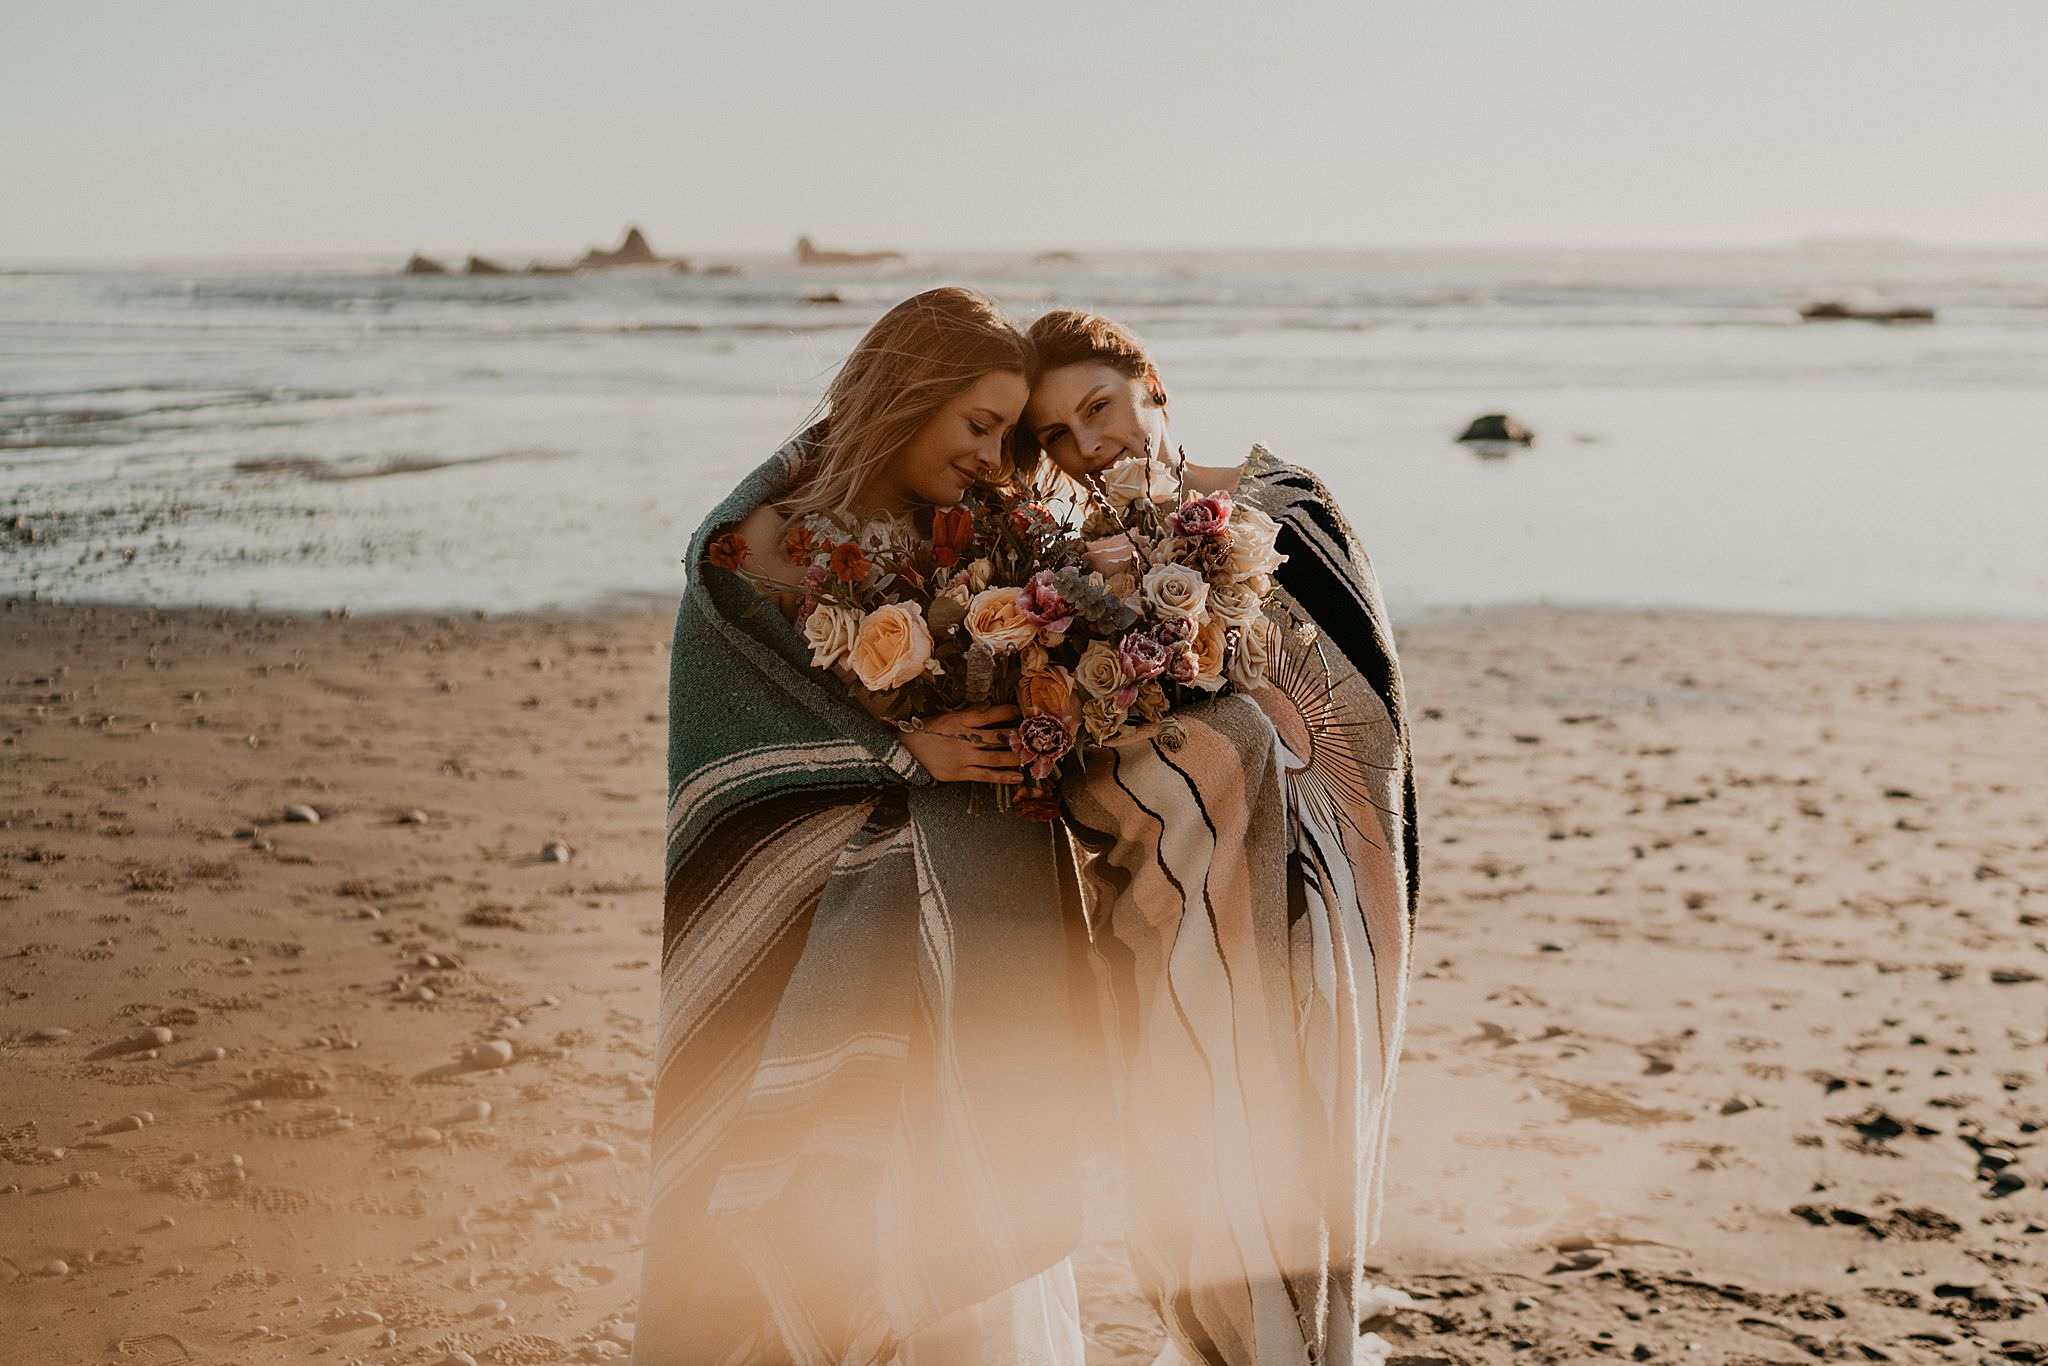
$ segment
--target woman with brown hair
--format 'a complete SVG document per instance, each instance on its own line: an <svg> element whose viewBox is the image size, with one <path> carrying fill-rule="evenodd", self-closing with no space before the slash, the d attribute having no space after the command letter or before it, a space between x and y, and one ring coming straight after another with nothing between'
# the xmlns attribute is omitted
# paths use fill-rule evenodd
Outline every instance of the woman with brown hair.
<svg viewBox="0 0 2048 1366"><path fill-rule="evenodd" d="M1233 692L1177 711L1178 728L1090 751L1085 773L1064 788L1069 827L1094 853L1086 880L1095 963L1106 1012L1125 1155L1127 1241L1137 1273L1169 1333L1161 1364L1192 1360L1224 1366L1344 1366L1375 1354L1358 1336L1365 1249L1378 1233L1391 1093L1400 1051L1417 895L1414 790L1401 679L1386 612L1371 566L1338 505L1315 476L1258 448L1239 466L1193 466L1169 439L1167 390L1148 352L1129 331L1103 316L1060 309L1034 322L1032 389L1014 447L1020 476L1056 481L1096 505L1193 493L1223 495L1232 533L1271 570L1276 588L1266 617L1234 628ZM1147 547L1113 534L1093 543L1093 565L1111 579L1142 569Z"/></svg>
<svg viewBox="0 0 2048 1366"><path fill-rule="evenodd" d="M772 1362L970 1366L1082 1366L1082 1347L1070 1252L1080 1240L1079 1173L1068 1103L1079 1062L1070 937L1051 830L973 802L972 782L1017 780L1004 735L1013 707L952 714L906 734L869 716L812 663L811 644L792 621L802 574L782 552L785 530L808 512L846 512L887 536L1005 470L1005 443L1025 401L1029 344L988 299L944 287L897 304L859 342L826 393L820 418L741 483L697 529L673 642L661 1013L650 1202L634 1360L644 1366Z"/></svg>

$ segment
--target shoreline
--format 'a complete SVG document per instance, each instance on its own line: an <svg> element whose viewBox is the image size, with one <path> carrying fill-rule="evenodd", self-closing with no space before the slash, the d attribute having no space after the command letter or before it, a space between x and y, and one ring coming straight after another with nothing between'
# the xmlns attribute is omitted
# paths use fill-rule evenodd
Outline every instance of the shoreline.
<svg viewBox="0 0 2048 1366"><path fill-rule="evenodd" d="M1514 623L1534 618L1683 620L1911 630L1950 628L2048 632L2048 615L1952 612L1829 613L1707 606L1577 602L1534 599L1483 604L1389 607L1396 630L1438 628L1485 622ZM501 611L479 608L382 608L359 610L346 605L315 609L196 603L157 604L131 599L0 597L0 625L19 612L103 612L115 615L145 615L171 620L206 617L301 623L595 622L614 623L673 617L681 597L634 590L621 590L585 607L519 608Z"/></svg>
<svg viewBox="0 0 2048 1366"><path fill-rule="evenodd" d="M0 1127L0 1256L16 1270L0 1340L41 1360L190 1359L282 1364L315 1355L429 1364L453 1347L494 1363L608 1359L631 1334L651 1108L670 604L607 615L319 614L16 603L0 616L0 1063L13 1104ZM1716 1362L1806 1355L1977 1360L2048 1336L2048 1078L2032 1005L2048 975L2047 624L1904 624L1717 614L1488 609L1448 621L1397 620L1421 791L1424 897L1375 1278L1416 1297L1375 1324L1400 1352L1469 1364L1614 1355ZM1110 1172L1099 1172L1078 1264L1091 1366L1144 1366L1160 1339L1119 1251ZM154 1028L171 1043L123 1047Z"/></svg>

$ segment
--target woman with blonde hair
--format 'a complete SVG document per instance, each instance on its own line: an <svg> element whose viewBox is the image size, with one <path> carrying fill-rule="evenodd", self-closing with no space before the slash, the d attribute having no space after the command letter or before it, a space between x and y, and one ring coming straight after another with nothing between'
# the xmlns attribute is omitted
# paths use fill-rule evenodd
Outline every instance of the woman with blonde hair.
<svg viewBox="0 0 2048 1366"><path fill-rule="evenodd" d="M942 287L897 304L864 335L828 389L819 418L731 491L696 531L673 642L661 1013L649 1212L634 1360L644 1366L771 1362L969 1366L1082 1366L1082 1345L1070 1252L1080 1240L1080 1180L1070 1104L1080 1063L1074 951L1050 828L974 803L970 783L1018 779L1005 734L1014 707L952 714L906 734L868 715L822 670L791 616L803 585L783 540L806 513L842 513L883 530L919 521L1005 471L1005 447L1026 398L1029 343L986 297Z"/></svg>
<svg viewBox="0 0 2048 1366"><path fill-rule="evenodd" d="M1272 605L1262 614L1255 599L1214 608L1232 640L1231 693L1179 710L1176 728L1090 751L1085 773L1063 790L1070 828L1093 849L1087 906L1115 1058L1116 1104L1126 1157L1126 1238L1135 1268L1169 1334L1160 1364L1193 1360L1224 1366L1349 1366L1385 1347L1359 1338L1365 1251L1379 1227L1389 1109L1401 1043L1418 889L1414 791L1405 701L1388 618L1372 568L1338 505L1317 477L1256 447L1240 466L1192 466L1168 436L1166 387L1149 353L1128 330L1100 315L1058 309L1032 324L1033 385L1015 447L1020 476L1052 477L1110 513L1136 499L1211 495L1233 547L1273 582ZM1111 534L1093 544L1094 567L1112 578L1143 571L1145 547Z"/></svg>

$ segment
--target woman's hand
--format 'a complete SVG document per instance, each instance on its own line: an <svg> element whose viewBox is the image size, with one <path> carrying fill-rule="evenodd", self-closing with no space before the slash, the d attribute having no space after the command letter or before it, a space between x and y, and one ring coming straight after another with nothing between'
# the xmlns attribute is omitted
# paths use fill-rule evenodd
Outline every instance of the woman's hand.
<svg viewBox="0 0 2048 1366"><path fill-rule="evenodd" d="M1131 537L1127 532L1086 542L1085 559L1090 568L1102 574L1105 579L1114 578L1120 573L1133 572L1137 562L1137 552Z"/></svg>
<svg viewBox="0 0 2048 1366"><path fill-rule="evenodd" d="M977 781L1004 784L1019 784L1024 776L1009 742L1009 729L1020 718L1017 706L1006 704L975 710L954 711L931 719L920 729L901 733L901 742L934 778L943 782Z"/></svg>

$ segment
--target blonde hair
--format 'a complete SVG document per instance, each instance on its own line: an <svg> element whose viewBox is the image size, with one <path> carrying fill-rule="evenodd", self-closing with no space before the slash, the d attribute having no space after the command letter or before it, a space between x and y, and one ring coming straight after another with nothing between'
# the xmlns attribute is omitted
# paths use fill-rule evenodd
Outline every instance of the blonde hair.
<svg viewBox="0 0 2048 1366"><path fill-rule="evenodd" d="M969 289L948 285L919 293L894 306L866 332L836 375L806 426L823 420L805 478L778 507L791 516L846 508L939 409L991 371L1030 374L1030 348L1025 336L988 297Z"/></svg>

